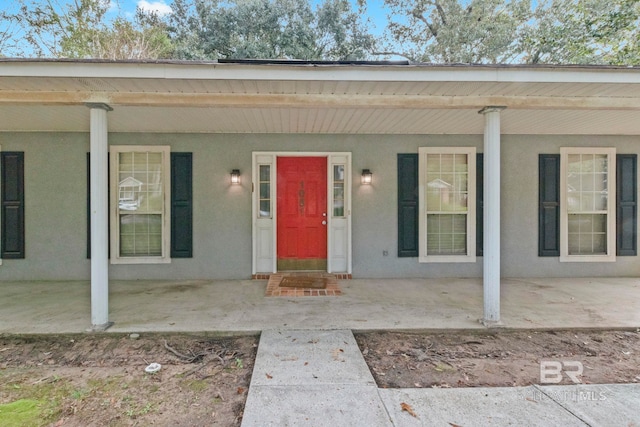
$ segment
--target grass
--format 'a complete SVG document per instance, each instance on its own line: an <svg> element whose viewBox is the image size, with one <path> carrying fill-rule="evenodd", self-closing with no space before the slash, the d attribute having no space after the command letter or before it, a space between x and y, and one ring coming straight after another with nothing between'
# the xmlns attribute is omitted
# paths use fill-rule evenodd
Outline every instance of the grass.
<svg viewBox="0 0 640 427"><path fill-rule="evenodd" d="M69 382L54 375L43 378L33 382L31 376L32 372L27 370L18 370L11 372L6 372L0 377L6 385L3 399L6 403L0 406L0 426L39 426L46 425L58 419L62 412L64 400L73 395L74 390ZM37 413L34 418L21 424L17 421L15 417L30 416L36 413L32 406L34 401L36 405ZM9 417L7 421L4 417Z"/></svg>
<svg viewBox="0 0 640 427"><path fill-rule="evenodd" d="M8 427L27 427L39 425L42 421L42 402L30 399L21 399L10 403L0 405L0 425Z"/></svg>
<svg viewBox="0 0 640 427"><path fill-rule="evenodd" d="M37 427L50 425L60 419L66 411L86 400L98 399L104 405L109 406L118 401L123 405L122 414L133 419L141 417L157 410L155 404L142 401L134 394L130 394L130 390L135 390L139 387L145 387L154 391L158 391L158 385L137 379L127 381L119 375L107 378L89 379L84 386L73 385L69 380L55 376L46 377L33 382L34 371L17 369L11 372L0 372L0 382L5 384L2 400L10 403L0 404L0 427ZM206 384L197 382L190 385L195 389L202 389Z"/></svg>
<svg viewBox="0 0 640 427"><path fill-rule="evenodd" d="M191 380L187 381L184 381L183 383L185 387L194 392L201 392L207 389L208 385L206 381L202 380Z"/></svg>

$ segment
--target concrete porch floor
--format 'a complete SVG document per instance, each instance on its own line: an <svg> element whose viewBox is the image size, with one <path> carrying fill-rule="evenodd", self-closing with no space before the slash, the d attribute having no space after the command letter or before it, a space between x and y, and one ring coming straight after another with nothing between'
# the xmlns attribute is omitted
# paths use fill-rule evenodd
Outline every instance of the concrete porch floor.
<svg viewBox="0 0 640 427"><path fill-rule="evenodd" d="M115 323L108 332L255 332L268 329L303 329L402 330L485 329L478 321L482 316L482 279L448 279L356 279L339 281L343 295L336 297L264 297L267 280L131 281L112 281L110 285L110 320ZM503 279L501 302L502 321L507 328L545 329L572 328L640 328L640 278L529 278L525 279ZM0 282L0 333L64 333L85 332L90 326L90 287L88 281L68 282Z"/></svg>

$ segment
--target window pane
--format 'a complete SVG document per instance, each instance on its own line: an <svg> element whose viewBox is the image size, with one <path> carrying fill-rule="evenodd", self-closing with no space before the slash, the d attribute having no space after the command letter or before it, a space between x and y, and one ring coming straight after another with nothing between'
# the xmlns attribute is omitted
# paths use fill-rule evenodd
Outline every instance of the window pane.
<svg viewBox="0 0 640 427"><path fill-rule="evenodd" d="M118 199L119 257L155 257L163 255L163 224L165 199L164 188L164 169L165 153L158 151L135 151L131 152L119 152L117 166L118 185L116 190Z"/></svg>
<svg viewBox="0 0 640 427"><path fill-rule="evenodd" d="M606 254L607 230L607 216L604 214L570 214L568 217L568 239L569 255L583 255Z"/></svg>
<svg viewBox="0 0 640 427"><path fill-rule="evenodd" d="M467 173L468 171L467 159L467 155L465 154L456 154L454 157L454 172L461 173Z"/></svg>
<svg viewBox="0 0 640 427"><path fill-rule="evenodd" d="M270 201L268 200L260 200L260 209L259 216L262 217L269 217L270 215Z"/></svg>
<svg viewBox="0 0 640 427"><path fill-rule="evenodd" d="M344 217L344 203L345 193L344 189L345 185L344 178L345 165L334 165L333 170L334 179L333 190L333 217Z"/></svg>
<svg viewBox="0 0 640 427"><path fill-rule="evenodd" d="M260 178L259 187L259 211L258 216L261 218L271 218L271 201L270 188L271 186L270 165L259 165L259 180Z"/></svg>
<svg viewBox="0 0 640 427"><path fill-rule="evenodd" d="M427 154L427 160L426 207L428 212L467 212L468 179L468 168L467 155L463 154Z"/></svg>
<svg viewBox="0 0 640 427"><path fill-rule="evenodd" d="M427 217L427 255L465 255L467 252L466 241L467 243L466 232L466 214L429 214Z"/></svg>
<svg viewBox="0 0 640 427"><path fill-rule="evenodd" d="M610 154L599 154L581 153L579 154L567 154L568 169L564 172L567 178L566 194L568 213L568 227L567 231L568 255L607 255L608 247L608 218L609 200L608 187Z"/></svg>
<svg viewBox="0 0 640 427"><path fill-rule="evenodd" d="M441 191L432 184L434 186L430 188L428 183L427 185L426 205L430 211L438 212L436 211L442 211L441 204Z"/></svg>
<svg viewBox="0 0 640 427"><path fill-rule="evenodd" d="M132 153L119 153L119 176L118 194L120 211L134 211L140 213L161 213L164 205L162 174L162 154L151 152L136 152Z"/></svg>
<svg viewBox="0 0 640 427"><path fill-rule="evenodd" d="M260 165L259 169L260 179L261 182L269 182L270 180L270 165Z"/></svg>
<svg viewBox="0 0 640 427"><path fill-rule="evenodd" d="M162 256L162 216L158 214L157 215L137 214L120 214L120 256L126 257L133 256Z"/></svg>
<svg viewBox="0 0 640 427"><path fill-rule="evenodd" d="M567 175L568 212L582 212L607 211L608 199L607 185L608 163L607 155L583 154L570 154L568 158L569 169Z"/></svg>
<svg viewBox="0 0 640 427"><path fill-rule="evenodd" d="M427 219L427 255L467 255L467 218L466 214L468 201L468 154L434 154L428 153L426 160L427 167L425 196Z"/></svg>
<svg viewBox="0 0 640 427"><path fill-rule="evenodd" d="M270 185L268 182L266 183L261 182L260 185L260 198L263 199L270 199Z"/></svg>

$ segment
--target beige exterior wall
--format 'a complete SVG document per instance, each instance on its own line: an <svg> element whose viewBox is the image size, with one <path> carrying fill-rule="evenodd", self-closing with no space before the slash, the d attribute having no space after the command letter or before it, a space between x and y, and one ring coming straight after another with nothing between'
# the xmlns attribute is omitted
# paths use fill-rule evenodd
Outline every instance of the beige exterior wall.
<svg viewBox="0 0 640 427"><path fill-rule="evenodd" d="M110 134L109 143L115 145L170 145L172 150L193 152L194 242L193 259L175 259L167 265L110 265L110 279L248 279L251 275L251 152L256 151L348 151L353 153L353 277L482 277L482 258L471 264L419 264L416 258L397 258L397 154L417 152L419 146L474 146L482 152L483 136L430 135L419 136L363 135L154 134ZM0 145L4 151L25 151L26 260L4 260L0 268L0 280L88 280L89 262L86 257L86 154L89 148L89 135L82 133L0 133ZM640 153L640 137L504 136L502 142L502 273L504 277L559 276L640 276L639 257L618 257L615 263L560 263L558 258L539 258L537 254L538 188L538 153L559 153L560 146L615 146L619 153ZM229 172L235 168L240 169L243 179L241 187L229 186ZM359 175L363 167L373 171L373 186L361 186Z"/></svg>

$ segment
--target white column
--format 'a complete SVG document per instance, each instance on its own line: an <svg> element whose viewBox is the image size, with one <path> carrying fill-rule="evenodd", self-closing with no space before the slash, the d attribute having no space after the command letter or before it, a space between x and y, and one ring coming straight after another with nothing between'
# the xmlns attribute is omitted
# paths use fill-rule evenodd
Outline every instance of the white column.
<svg viewBox="0 0 640 427"><path fill-rule="evenodd" d="M487 107L479 112L485 116L484 147L484 206L483 215L484 219L483 228L484 245L483 250L483 298L484 312L482 322L485 326L494 326L500 324L500 185L501 181L500 174L500 111L505 107Z"/></svg>
<svg viewBox="0 0 640 427"><path fill-rule="evenodd" d="M107 104L97 103L86 104L90 109L90 192L91 204L90 209L91 223L91 321L93 330L105 330L113 323L109 322L109 299L108 255L109 241L108 218L108 127L107 112L113 110Z"/></svg>

